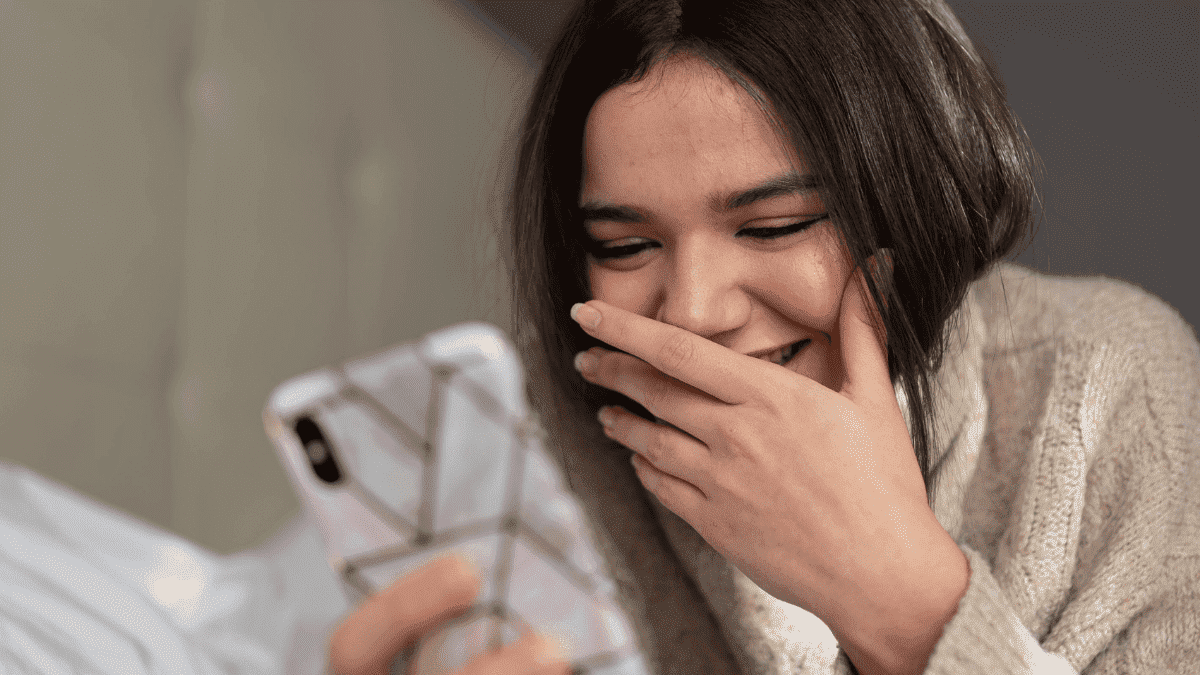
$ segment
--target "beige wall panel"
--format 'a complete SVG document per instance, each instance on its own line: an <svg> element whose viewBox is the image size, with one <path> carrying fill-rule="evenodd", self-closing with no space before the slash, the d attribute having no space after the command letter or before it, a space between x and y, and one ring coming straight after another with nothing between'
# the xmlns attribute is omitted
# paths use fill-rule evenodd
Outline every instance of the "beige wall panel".
<svg viewBox="0 0 1200 675"><path fill-rule="evenodd" d="M0 429L3 435L0 458L24 465L161 525L169 524L171 493L166 386L173 367L184 221L184 120L179 87L191 38L191 3L67 3L17 1L0 3Z"/></svg>
<svg viewBox="0 0 1200 675"><path fill-rule="evenodd" d="M451 2L206 2L198 18L198 55L188 87L193 123L188 155L186 255L179 370L170 392L174 416L173 523L176 530L216 550L233 550L260 541L295 512L297 504L262 430L260 412L269 390L284 378L468 318L503 318L502 285L480 272L488 254L489 204L498 187L499 156L529 82L529 66Z"/></svg>
<svg viewBox="0 0 1200 675"><path fill-rule="evenodd" d="M451 0L90 2L16 1L0 3L0 429L6 434L0 460L14 461L222 552L260 542L299 508L262 429L260 411L269 390L286 377L473 317L506 324L507 287L495 257L495 239L518 111L532 79L532 66Z"/></svg>

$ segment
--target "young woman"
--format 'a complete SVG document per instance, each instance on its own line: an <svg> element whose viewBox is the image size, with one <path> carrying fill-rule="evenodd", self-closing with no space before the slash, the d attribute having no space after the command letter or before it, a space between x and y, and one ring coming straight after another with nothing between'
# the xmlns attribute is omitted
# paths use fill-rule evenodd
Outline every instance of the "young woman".
<svg viewBox="0 0 1200 675"><path fill-rule="evenodd" d="M1195 672L1200 642L1200 352L1191 329L1160 301L1117 281L1051 279L999 262L1030 235L1035 158L994 71L939 0L822 0L719 2L584 2L549 57L524 127L513 211L516 337L532 373L531 392L563 454L562 461L590 513L653 663L660 672L1060 673ZM442 586L405 581L346 621L333 643L335 672L372 672L414 634L415 588L424 588L427 627L471 600L470 577L450 564L425 573L460 579ZM471 672L536 672L530 641L482 659Z"/></svg>

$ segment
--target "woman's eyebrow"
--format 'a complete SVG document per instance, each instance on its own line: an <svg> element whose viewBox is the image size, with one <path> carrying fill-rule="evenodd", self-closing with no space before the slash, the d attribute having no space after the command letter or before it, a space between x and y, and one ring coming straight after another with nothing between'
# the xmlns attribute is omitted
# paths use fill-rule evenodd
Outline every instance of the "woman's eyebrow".
<svg viewBox="0 0 1200 675"><path fill-rule="evenodd" d="M743 207L759 201L776 197L798 194L815 190L819 184L813 175L790 172L772 178L758 185L743 191L730 194L726 193L714 195L710 199L710 208L715 211L727 211ZM603 221L611 222L640 223L645 221L644 216L633 208L613 204L597 200L593 200L582 204L579 208L584 222Z"/></svg>
<svg viewBox="0 0 1200 675"><path fill-rule="evenodd" d="M740 208L761 200L807 192L815 190L818 186L816 178L810 174L800 174L793 171L770 179L761 184L744 191L728 195L714 195L710 201L710 207L715 211L726 211Z"/></svg>
<svg viewBox="0 0 1200 675"><path fill-rule="evenodd" d="M600 221L632 223L644 223L644 217L634 209L623 206L619 206L597 201L589 201L579 207L584 222Z"/></svg>

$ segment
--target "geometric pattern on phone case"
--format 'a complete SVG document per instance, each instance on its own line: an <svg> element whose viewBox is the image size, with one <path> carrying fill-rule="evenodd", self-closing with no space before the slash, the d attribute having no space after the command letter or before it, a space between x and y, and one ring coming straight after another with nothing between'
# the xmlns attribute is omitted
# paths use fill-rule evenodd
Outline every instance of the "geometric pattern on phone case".
<svg viewBox="0 0 1200 675"><path fill-rule="evenodd" d="M310 494L322 499L317 510L338 512L325 528L346 585L367 596L434 559L453 551L471 558L483 572L482 588L471 610L415 643L398 661L392 672L428 675L454 672L480 652L513 642L528 628L564 637L575 673L600 675L642 675L648 672L629 622L614 599L614 587L588 531L585 514L545 451L542 431L528 411L513 350L497 329L483 324L463 324L433 334L420 344L403 345L323 373L336 379L338 386L285 424L307 415L318 423L332 447L304 450L331 453L344 473L335 485L324 485L306 470ZM323 493L342 492L340 500Z"/></svg>

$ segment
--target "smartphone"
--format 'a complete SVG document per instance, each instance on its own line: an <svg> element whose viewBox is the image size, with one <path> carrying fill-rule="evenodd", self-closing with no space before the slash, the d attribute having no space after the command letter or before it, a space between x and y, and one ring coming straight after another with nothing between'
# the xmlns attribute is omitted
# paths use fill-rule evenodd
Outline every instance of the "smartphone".
<svg viewBox="0 0 1200 675"><path fill-rule="evenodd" d="M524 394L524 373L514 349L499 328L475 321L449 327L408 343L292 378L273 390L264 409L264 424L293 485L320 530L330 562L352 604L391 585L398 578L443 555L454 553L472 560L483 573L482 589L470 611L421 638L396 660L392 673L426 675L454 672L479 653L516 641L527 629L563 637L574 672L601 675L649 675L632 622L617 601L612 577L594 542L590 522L544 445L545 438Z"/></svg>

